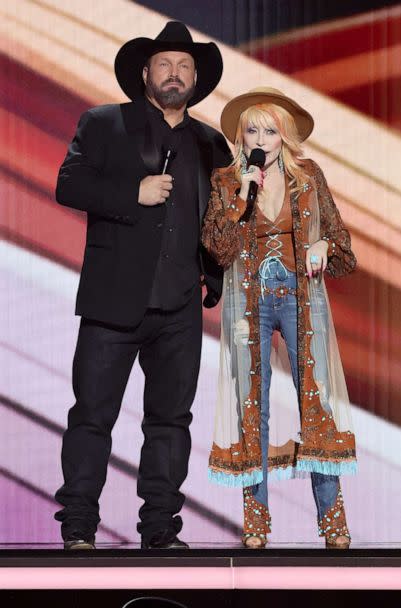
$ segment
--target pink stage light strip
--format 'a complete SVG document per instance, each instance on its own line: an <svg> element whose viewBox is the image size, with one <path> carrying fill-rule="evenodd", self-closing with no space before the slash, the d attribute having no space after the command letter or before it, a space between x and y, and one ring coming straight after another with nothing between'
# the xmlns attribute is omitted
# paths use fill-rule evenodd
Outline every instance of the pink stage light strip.
<svg viewBox="0 0 401 608"><path fill-rule="evenodd" d="M72 567L68 568L0 568L0 589L183 589L343 589L351 590L366 589L401 590L401 581L400 568L394 567L240 567L233 568L171 567L150 568L146 567L134 568L125 567L119 568Z"/></svg>
<svg viewBox="0 0 401 608"><path fill-rule="evenodd" d="M241 589L321 589L372 590L376 589L389 590L401 590L401 575L400 568L393 567L282 567L264 568L260 567L234 568L234 588Z"/></svg>

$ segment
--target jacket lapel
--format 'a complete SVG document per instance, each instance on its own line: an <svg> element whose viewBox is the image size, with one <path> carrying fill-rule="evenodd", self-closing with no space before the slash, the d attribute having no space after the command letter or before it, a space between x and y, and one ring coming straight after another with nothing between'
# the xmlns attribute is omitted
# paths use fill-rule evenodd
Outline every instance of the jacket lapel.
<svg viewBox="0 0 401 608"><path fill-rule="evenodd" d="M151 126L147 118L147 113L145 107L145 101L141 96L134 102L121 104L121 111L125 129L128 135L135 138L133 143L137 151L148 174L157 174L160 169L161 160L160 155L160 150L152 135Z"/></svg>

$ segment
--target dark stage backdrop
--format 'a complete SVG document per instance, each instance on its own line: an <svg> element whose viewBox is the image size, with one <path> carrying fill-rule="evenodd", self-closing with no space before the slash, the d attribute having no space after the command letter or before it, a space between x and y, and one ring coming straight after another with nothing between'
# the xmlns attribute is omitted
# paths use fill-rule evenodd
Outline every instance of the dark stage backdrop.
<svg viewBox="0 0 401 608"><path fill-rule="evenodd" d="M68 409L72 404L71 371L78 321L72 314L84 243L84 216L54 204L54 189L57 173L81 112L93 105L126 101L114 78L113 63L118 48L128 39L139 36L155 37L169 18L187 21L196 40L216 39L224 55L225 71L218 89L191 113L218 128L221 109L230 98L258 85L271 85L294 97L312 113L317 125L304 151L322 166L351 235L359 264L357 272L344 280L327 282L351 399L360 465L357 478L344 478L343 484L351 533L356 542L379 544L401 541L401 479L400 456L401 434L401 170L401 4L390 2L303 2L284 0L151 1L138 3L127 0L2 0L0 11L0 400L2 418L0 449L0 543L58 542L60 530L51 517L56 507L52 495L61 482L59 452ZM184 536L192 542L229 542L237 538L241 525L241 492L212 486L207 481L207 459L212 435L218 359L219 310L205 311L203 358L198 392L194 406L193 445L189 474L184 490L187 495ZM103 518L98 540L112 542L137 540L135 528L139 504L135 484L142 435L140 430L143 378L135 367L113 437L113 454L101 505ZM316 519L309 481L299 480L272 484L270 490L273 525L272 542L316 542ZM284 403L291 384L289 377L275 373L275 397Z"/></svg>

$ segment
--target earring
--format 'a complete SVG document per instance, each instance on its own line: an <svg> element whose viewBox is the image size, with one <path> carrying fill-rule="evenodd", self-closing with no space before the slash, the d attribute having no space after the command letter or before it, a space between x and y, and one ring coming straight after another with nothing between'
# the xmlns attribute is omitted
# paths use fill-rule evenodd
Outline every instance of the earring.
<svg viewBox="0 0 401 608"><path fill-rule="evenodd" d="M247 159L245 154L243 150L241 150L240 157L240 173L243 174L247 172Z"/></svg>
<svg viewBox="0 0 401 608"><path fill-rule="evenodd" d="M282 151L281 149L278 158L278 162L279 170L281 174L285 174L284 173L285 168L283 158Z"/></svg>

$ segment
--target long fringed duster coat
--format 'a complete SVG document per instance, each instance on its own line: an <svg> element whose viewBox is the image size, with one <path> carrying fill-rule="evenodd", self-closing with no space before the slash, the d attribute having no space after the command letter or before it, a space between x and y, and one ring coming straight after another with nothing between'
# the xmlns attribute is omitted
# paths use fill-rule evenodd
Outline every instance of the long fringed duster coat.
<svg viewBox="0 0 401 608"><path fill-rule="evenodd" d="M355 270L356 260L351 250L350 236L341 219L321 170L313 160L304 160L304 169L308 177L301 193L292 193L290 197L296 265L298 319L297 324L299 389L297 403L287 403L274 413L275 403L270 404L272 418L281 424L280 440L270 440L268 463L269 474L279 479L301 476L311 472L336 475L356 472L355 438L351 428L348 397L324 282L309 281L306 271L306 251L312 244L322 238L328 242L328 258L327 273L333 277L340 277ZM261 376L258 305L260 292L257 256L256 220L255 209L248 222L240 221L246 205L237 195L240 185L235 177L234 166L216 170L212 176L212 191L202 233L202 243L225 270L223 293L219 382L214 439L209 462L209 479L225 485L246 487L260 482L263 478L260 430ZM297 418L298 432L294 432L294 417Z"/></svg>

